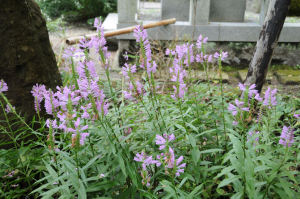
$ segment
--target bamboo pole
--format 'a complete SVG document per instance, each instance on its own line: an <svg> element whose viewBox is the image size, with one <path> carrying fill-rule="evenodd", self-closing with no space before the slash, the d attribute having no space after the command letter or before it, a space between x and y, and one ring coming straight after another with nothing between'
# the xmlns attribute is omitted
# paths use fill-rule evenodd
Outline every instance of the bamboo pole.
<svg viewBox="0 0 300 199"><path fill-rule="evenodd" d="M106 32L104 33L104 37L110 37L119 35L126 34L133 32L136 26L130 26L132 27L123 28L118 30ZM155 28L153 27L163 26L171 24L173 24L176 22L176 18L172 18L170 19L162 20L160 21L151 23L144 25L143 26L144 29ZM92 34L88 34L84 36L79 36L71 37L66 39L66 43L69 45L73 45L78 43L80 40L85 38L89 40L93 37L98 35L96 34L98 33L94 33Z"/></svg>

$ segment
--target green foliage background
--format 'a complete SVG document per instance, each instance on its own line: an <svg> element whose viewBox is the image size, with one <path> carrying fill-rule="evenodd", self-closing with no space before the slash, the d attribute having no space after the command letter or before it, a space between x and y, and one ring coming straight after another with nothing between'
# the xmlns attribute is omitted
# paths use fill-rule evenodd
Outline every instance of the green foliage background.
<svg viewBox="0 0 300 199"><path fill-rule="evenodd" d="M291 4L289 12L289 16L290 15L300 16L300 0L291 0Z"/></svg>
<svg viewBox="0 0 300 199"><path fill-rule="evenodd" d="M43 13L48 17L52 19L54 19L63 16L68 20L83 20L94 17L98 16L102 16L104 17L110 12L116 11L117 7L117 0L36 0L40 7Z"/></svg>

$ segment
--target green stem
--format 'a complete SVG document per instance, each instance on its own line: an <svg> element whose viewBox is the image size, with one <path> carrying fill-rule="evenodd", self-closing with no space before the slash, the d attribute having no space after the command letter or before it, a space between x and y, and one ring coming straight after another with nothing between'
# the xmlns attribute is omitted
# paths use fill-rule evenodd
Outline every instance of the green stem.
<svg viewBox="0 0 300 199"><path fill-rule="evenodd" d="M221 94L222 112L223 128L225 140L225 151L227 151L227 140L228 142L226 128L225 119L225 115L224 100L223 82L222 79L223 81L222 76L222 69L221 58L219 58L219 67L220 83Z"/></svg>
<svg viewBox="0 0 300 199"><path fill-rule="evenodd" d="M272 172L274 173L269 176L275 175L275 177L269 182L267 187L266 190L265 195L264 193L263 199L265 199L265 198L268 194L269 189L270 187L273 183L276 178L276 177L278 173L278 172L284 164L288 153L288 148L289 150L288 146L286 146L285 153L284 157L279 166L275 171L276 172Z"/></svg>

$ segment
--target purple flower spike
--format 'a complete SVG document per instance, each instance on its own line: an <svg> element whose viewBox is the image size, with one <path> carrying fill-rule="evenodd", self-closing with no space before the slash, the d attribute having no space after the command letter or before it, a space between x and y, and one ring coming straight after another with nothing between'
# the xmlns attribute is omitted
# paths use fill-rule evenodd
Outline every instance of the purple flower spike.
<svg viewBox="0 0 300 199"><path fill-rule="evenodd" d="M291 127L287 127L285 125L282 130L282 132L280 137L279 144L280 144L286 147L286 146L291 147L291 146L294 142L294 132L292 128Z"/></svg>
<svg viewBox="0 0 300 199"><path fill-rule="evenodd" d="M144 151L143 153L142 151L140 155L138 152L134 158L135 161L139 162L143 162L143 161L145 157Z"/></svg>
<svg viewBox="0 0 300 199"><path fill-rule="evenodd" d="M162 136L158 135L156 135L156 145L160 145L159 150L161 150L165 148L165 145L166 141Z"/></svg>
<svg viewBox="0 0 300 199"><path fill-rule="evenodd" d="M6 83L5 84L4 80L0 80L0 93L8 91L8 87Z"/></svg>
<svg viewBox="0 0 300 199"><path fill-rule="evenodd" d="M163 150L166 146L166 144L165 146L166 142L170 142L174 140L175 140L175 138L174 134L169 135L165 134L163 135L164 136L156 135L156 145L160 145L159 150Z"/></svg>
<svg viewBox="0 0 300 199"><path fill-rule="evenodd" d="M230 103L229 104L228 110L232 113L233 116L237 115L238 111L237 112L237 107L233 105Z"/></svg>
<svg viewBox="0 0 300 199"><path fill-rule="evenodd" d="M183 158L183 156L181 156L177 159L176 164L176 166L177 170L175 175L176 175L177 177L181 175L179 174L184 172L184 171L183 167L184 169L186 167L186 163L180 164L182 162Z"/></svg>
<svg viewBox="0 0 300 199"><path fill-rule="evenodd" d="M89 136L89 133L81 133L80 136L79 144L82 146L84 145L86 137ZM76 133L72 134L72 139L73 141L76 137Z"/></svg>
<svg viewBox="0 0 300 199"><path fill-rule="evenodd" d="M166 160L167 160L167 166L165 167L169 168L173 168L174 167L175 157L174 151L170 146L169 148L169 155L168 153L169 157L168 156Z"/></svg>
<svg viewBox="0 0 300 199"><path fill-rule="evenodd" d="M90 136L89 135L89 133L81 133L80 136L80 141L79 142L81 146L83 146L85 142L86 137Z"/></svg>
<svg viewBox="0 0 300 199"><path fill-rule="evenodd" d="M263 100L263 105L268 106L269 110L272 106L276 106L277 104L276 97L277 89L273 89L272 92L269 86L265 93L264 102Z"/></svg>

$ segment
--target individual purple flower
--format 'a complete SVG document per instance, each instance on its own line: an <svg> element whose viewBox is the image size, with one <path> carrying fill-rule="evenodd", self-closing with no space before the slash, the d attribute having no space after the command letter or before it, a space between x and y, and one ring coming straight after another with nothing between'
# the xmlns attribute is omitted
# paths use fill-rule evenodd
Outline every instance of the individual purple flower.
<svg viewBox="0 0 300 199"><path fill-rule="evenodd" d="M218 53L217 51L214 55L215 58L218 59L220 58L222 62L223 61L228 57L228 52L224 52Z"/></svg>
<svg viewBox="0 0 300 199"><path fill-rule="evenodd" d="M292 128L290 127L283 126L283 127L280 138L279 143L280 144L286 147L286 146L291 147L291 146L294 142L294 132Z"/></svg>
<svg viewBox="0 0 300 199"><path fill-rule="evenodd" d="M55 129L57 129L58 128L57 123L58 122L54 119L55 120L47 119L46 121L46 125L50 130L50 128Z"/></svg>
<svg viewBox="0 0 300 199"><path fill-rule="evenodd" d="M258 92L255 88L256 88L256 84L253 84L249 86L249 88L247 88L247 86L241 83L239 83L239 87L242 92L243 90L243 93L248 89L248 97L251 98L254 96L255 96L259 93Z"/></svg>
<svg viewBox="0 0 300 199"><path fill-rule="evenodd" d="M196 45L198 49L201 49L202 48L202 44L203 44L207 43L208 37L202 38L204 37L200 34L197 40Z"/></svg>
<svg viewBox="0 0 300 199"><path fill-rule="evenodd" d="M242 107L244 106L244 102L242 102L237 99L235 101L236 106L230 103L229 104L228 110L232 113L233 116L236 116L239 110L245 111L249 112L249 108L247 107Z"/></svg>
<svg viewBox="0 0 300 199"><path fill-rule="evenodd" d="M165 148L166 146L166 142L170 142L174 140L175 140L175 138L174 134L169 135L165 134L162 135L164 136L161 136L157 134L156 137L156 145L160 145L159 150L161 150Z"/></svg>
<svg viewBox="0 0 300 199"><path fill-rule="evenodd" d="M169 152L165 158L165 160L167 164L167 166L165 167L169 168L173 168L175 164L175 156L174 151L170 146L169 148Z"/></svg>
<svg viewBox="0 0 300 199"><path fill-rule="evenodd" d="M152 73L154 73L156 72L157 64L152 59L152 55L150 43L148 39L147 31L141 26L136 26L136 27L134 30L134 37L136 38L136 42L140 43L139 44L142 49L141 53L142 52L140 61L141 63L140 67L144 69L145 68L150 79Z"/></svg>
<svg viewBox="0 0 300 199"><path fill-rule="evenodd" d="M159 161L155 160L153 160L152 156L148 156L143 152L142 151L140 155L138 152L134 158L134 160L138 162L142 162L142 167L145 172L147 170L147 166L152 165L150 164L154 164L158 167L162 164Z"/></svg>
<svg viewBox="0 0 300 199"><path fill-rule="evenodd" d="M199 63L203 63L204 61L204 56L202 51L201 53L196 55L196 62Z"/></svg>
<svg viewBox="0 0 300 199"><path fill-rule="evenodd" d="M92 47L90 42L85 38L84 38L79 41L79 45L80 49L84 49L82 50L88 49Z"/></svg>
<svg viewBox="0 0 300 199"><path fill-rule="evenodd" d="M232 124L233 126L237 126L238 124L238 122L237 121L233 121Z"/></svg>
<svg viewBox="0 0 300 199"><path fill-rule="evenodd" d="M95 64L93 61L87 61L86 64L88 72L89 72L89 76L94 80L98 81L99 79L99 77L96 71Z"/></svg>
<svg viewBox="0 0 300 199"><path fill-rule="evenodd" d="M40 110L40 104L44 98L44 94L46 93L46 89L45 85L41 85L35 84L37 85L34 85L31 91L32 94L34 98L34 103L36 112L40 112L41 108Z"/></svg>
<svg viewBox="0 0 300 199"><path fill-rule="evenodd" d="M258 101L261 102L263 101L263 98L259 96L261 95L258 93L257 93L254 98Z"/></svg>
<svg viewBox="0 0 300 199"><path fill-rule="evenodd" d="M104 114L102 115L107 115L108 113L108 109L109 105L108 103L103 100L105 99L100 98L102 99L98 99L96 102L96 106L98 111L98 113Z"/></svg>
<svg viewBox="0 0 300 199"><path fill-rule="evenodd" d="M139 162L143 162L143 161L145 157L145 154L146 153L142 152L139 154L138 152L134 158L135 161Z"/></svg>
<svg viewBox="0 0 300 199"><path fill-rule="evenodd" d="M263 105L268 106L269 110L272 106L276 106L277 104L276 97L277 89L270 90L272 89L269 86L265 93L264 102L263 100Z"/></svg>
<svg viewBox="0 0 300 199"><path fill-rule="evenodd" d="M75 47L71 46L72 47L69 47L65 49L63 54L62 57L63 58L69 62L71 65L72 60L75 55L77 51Z"/></svg>
<svg viewBox="0 0 300 199"><path fill-rule="evenodd" d="M60 107L59 106L59 100L54 97L54 93L50 90L47 91L44 92L45 105L44 103L45 109L47 114L52 115L53 115L56 110L56 108Z"/></svg>
<svg viewBox="0 0 300 199"><path fill-rule="evenodd" d="M177 168L175 176L176 174L177 177L181 175L179 174L184 172L184 170L185 166L186 168L186 163L180 164L182 161L184 157L182 156L180 156L176 161L176 170Z"/></svg>
<svg viewBox="0 0 300 199"><path fill-rule="evenodd" d="M15 111L15 107L13 106L11 106L7 104L5 109L6 113L9 113L13 111L14 109Z"/></svg>
<svg viewBox="0 0 300 199"><path fill-rule="evenodd" d="M86 138L89 136L89 133L80 133L79 143L82 147L85 143ZM74 139L75 141L76 139L77 134L75 133L72 134L72 139L74 143Z"/></svg>
<svg viewBox="0 0 300 199"><path fill-rule="evenodd" d="M175 176L179 177L181 172L182 174L184 171L184 169L182 168L186 167L186 163L181 164L182 160L183 160L183 156L180 156L176 161L174 151L170 146L169 148L169 153L167 153L165 157L164 158L164 159L166 163L166 168L167 168L171 169L175 167L176 169L176 170Z"/></svg>
<svg viewBox="0 0 300 199"><path fill-rule="evenodd" d="M97 32L101 30L102 24L101 20L96 17L94 21L94 22L93 26L97 29Z"/></svg>
<svg viewBox="0 0 300 199"><path fill-rule="evenodd" d="M213 59L213 56L212 55L208 55L207 60L208 63L212 63Z"/></svg>
<svg viewBox="0 0 300 199"><path fill-rule="evenodd" d="M125 64L122 68L122 73L124 77L129 78L129 75L135 73L137 71L136 66L137 65L130 65L126 63Z"/></svg>
<svg viewBox="0 0 300 199"><path fill-rule="evenodd" d="M229 104L228 110L233 114L231 115L236 116L238 112L238 111L237 107L230 103Z"/></svg>
<svg viewBox="0 0 300 199"><path fill-rule="evenodd" d="M90 102L89 104L88 104L85 106L81 106L80 108L83 112L81 116L83 119L90 119L89 109L91 109L92 105Z"/></svg>
<svg viewBox="0 0 300 199"><path fill-rule="evenodd" d="M294 115L293 115L296 119L300 119L300 114L294 113Z"/></svg>
<svg viewBox="0 0 300 199"><path fill-rule="evenodd" d="M144 91L144 89L143 84L139 81L137 79L136 84L136 86L137 94L142 95Z"/></svg>
<svg viewBox="0 0 300 199"><path fill-rule="evenodd" d="M169 50L171 49L167 48L165 53L166 55L170 55L170 54L174 56L176 53L174 50Z"/></svg>
<svg viewBox="0 0 300 199"><path fill-rule="evenodd" d="M124 98L130 100L134 99L132 95L132 94L131 90L130 92L126 91L123 91Z"/></svg>
<svg viewBox="0 0 300 199"><path fill-rule="evenodd" d="M5 81L4 83L4 80L0 80L0 93L8 91L8 87Z"/></svg>
<svg viewBox="0 0 300 199"><path fill-rule="evenodd" d="M87 137L91 134L87 133L81 133L80 136L80 142L79 140L80 145L84 145L86 138Z"/></svg>

